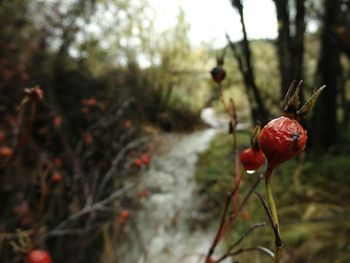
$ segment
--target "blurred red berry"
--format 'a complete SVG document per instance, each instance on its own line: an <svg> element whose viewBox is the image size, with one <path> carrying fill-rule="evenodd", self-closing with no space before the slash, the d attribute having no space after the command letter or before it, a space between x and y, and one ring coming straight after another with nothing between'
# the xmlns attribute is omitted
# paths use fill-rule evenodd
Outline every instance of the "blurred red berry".
<svg viewBox="0 0 350 263"><path fill-rule="evenodd" d="M259 141L261 149L265 155L268 161L269 166L273 167L287 161L305 149L307 138L307 132L299 123L296 119L284 116L271 120L261 131L259 137Z"/></svg>
<svg viewBox="0 0 350 263"><path fill-rule="evenodd" d="M126 223L128 218L129 218L129 211L127 210L122 210L119 212L118 219L118 224L123 225Z"/></svg>
<svg viewBox="0 0 350 263"><path fill-rule="evenodd" d="M51 180L55 183L60 183L62 180L62 176L61 172L57 171L55 171L51 178Z"/></svg>
<svg viewBox="0 0 350 263"><path fill-rule="evenodd" d="M149 190L146 188L145 189L139 190L137 193L137 197L140 198L148 198L150 194Z"/></svg>
<svg viewBox="0 0 350 263"><path fill-rule="evenodd" d="M118 224L120 225L124 225L126 223L126 219L124 218L119 217L118 220Z"/></svg>
<svg viewBox="0 0 350 263"><path fill-rule="evenodd" d="M226 76L226 71L220 66L216 66L218 67L213 68L210 73L211 73L211 75L214 81L218 83L221 83L222 81Z"/></svg>
<svg viewBox="0 0 350 263"><path fill-rule="evenodd" d="M0 157L3 158L8 158L13 154L13 150L9 147L5 146L1 146L3 147L0 147Z"/></svg>
<svg viewBox="0 0 350 263"><path fill-rule="evenodd" d="M91 144L93 141L93 135L89 132L88 132L84 134L84 142L87 144Z"/></svg>
<svg viewBox="0 0 350 263"><path fill-rule="evenodd" d="M242 218L245 222L246 221L249 219L249 215L248 212L244 211L243 213L242 211Z"/></svg>
<svg viewBox="0 0 350 263"><path fill-rule="evenodd" d="M129 211L127 210L121 210L119 213L119 217L124 218L128 218L129 216Z"/></svg>
<svg viewBox="0 0 350 263"><path fill-rule="evenodd" d="M53 120L53 125L55 128L59 128L62 124L63 120L60 116L55 116Z"/></svg>
<svg viewBox="0 0 350 263"><path fill-rule="evenodd" d="M89 99L84 99L82 100L82 104L87 107L91 107L96 106L97 102L95 98L87 98Z"/></svg>
<svg viewBox="0 0 350 263"><path fill-rule="evenodd" d="M140 158L141 159L143 164L148 167L150 163L150 158L149 154L145 153L141 155Z"/></svg>
<svg viewBox="0 0 350 263"><path fill-rule="evenodd" d="M125 129L129 129L133 127L133 122L131 120L127 120L123 123L125 124L123 125Z"/></svg>
<svg viewBox="0 0 350 263"><path fill-rule="evenodd" d="M141 159L135 159L133 162L134 165L138 168L142 167L143 162L142 161Z"/></svg>
<svg viewBox="0 0 350 263"><path fill-rule="evenodd" d="M253 148L247 148L249 149L245 149L240 155L240 160L245 170L249 171L254 171L256 170L263 165L265 161L265 157L264 153L260 150L257 150Z"/></svg>
<svg viewBox="0 0 350 263"><path fill-rule="evenodd" d="M205 262L206 263L215 263L215 261L211 258L207 258Z"/></svg>
<svg viewBox="0 0 350 263"><path fill-rule="evenodd" d="M46 251L37 249L29 252L27 256L27 263L52 263L52 260L50 256Z"/></svg>

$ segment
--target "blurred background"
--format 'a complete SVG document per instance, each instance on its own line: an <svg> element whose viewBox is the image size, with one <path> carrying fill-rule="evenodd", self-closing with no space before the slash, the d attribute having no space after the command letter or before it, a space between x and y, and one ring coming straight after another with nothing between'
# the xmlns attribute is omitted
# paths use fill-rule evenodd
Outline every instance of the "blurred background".
<svg viewBox="0 0 350 263"><path fill-rule="evenodd" d="M232 137L228 132L228 120L220 100L220 91L208 72L216 66L216 57L225 54L226 79L221 83L225 99L234 99L240 128L237 135L239 151L249 146L250 128L280 115L282 101L292 80L303 80L301 98L308 98L316 86L327 85L314 110L302 123L309 133L306 152L278 168L272 181L281 219L281 229L285 251L282 262L321 262L350 263L350 161L350 81L350 0L218 0L214 1L182 0L169 2L156 0L0 0L0 201L0 262L34 262L26 259L29 250L38 249L47 251L54 262L203 262L214 236L227 192L232 188L234 164L232 160ZM268 221L259 201L253 196L220 247L217 257L253 224ZM271 228L258 229L243 240L241 247L263 246L273 248L273 234ZM248 252L224 262L271 262L271 258L258 252ZM254 180L254 175L246 175L241 192L246 191Z"/></svg>

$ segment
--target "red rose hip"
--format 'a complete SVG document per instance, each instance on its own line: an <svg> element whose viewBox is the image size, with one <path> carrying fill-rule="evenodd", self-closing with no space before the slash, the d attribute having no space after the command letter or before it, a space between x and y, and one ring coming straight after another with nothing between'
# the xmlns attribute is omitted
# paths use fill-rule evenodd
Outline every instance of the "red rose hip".
<svg viewBox="0 0 350 263"><path fill-rule="evenodd" d="M259 149L249 148L247 149L245 149L240 155L240 160L245 170L250 171L254 171L256 170L263 165L265 161L265 157L263 152Z"/></svg>
<svg viewBox="0 0 350 263"><path fill-rule="evenodd" d="M50 256L46 251L37 249L38 250L33 250L28 253L27 258L27 263L52 263L52 260Z"/></svg>
<svg viewBox="0 0 350 263"><path fill-rule="evenodd" d="M305 149L307 138L307 132L300 124L296 119L287 117L282 115L281 117L274 119L264 126L259 136L259 141L261 149L265 155L268 161L269 166L273 167L287 161Z"/></svg>

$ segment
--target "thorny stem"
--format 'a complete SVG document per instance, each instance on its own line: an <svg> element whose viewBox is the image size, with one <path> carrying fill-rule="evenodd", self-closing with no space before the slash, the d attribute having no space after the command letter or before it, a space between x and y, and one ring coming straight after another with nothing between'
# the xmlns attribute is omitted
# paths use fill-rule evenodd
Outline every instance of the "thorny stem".
<svg viewBox="0 0 350 263"><path fill-rule="evenodd" d="M224 211L221 218L220 224L213 242L211 247L210 248L206 257L206 261L204 262L209 262L210 257L211 257L214 252L216 247L221 239L231 226L236 218L243 208L248 200L259 184L261 180L261 176L259 176L244 197L243 200L239 206L236 210L235 213L230 216L228 221L226 221L227 211L228 213L228 208L232 198L235 194L235 193L239 188L239 186L235 187L232 191L227 197L224 209Z"/></svg>
<svg viewBox="0 0 350 263"><path fill-rule="evenodd" d="M280 261L281 255L281 251L282 243L280 239L279 241L280 235L279 223L276 205L273 196L271 184L271 176L273 169L273 167L269 166L268 167L265 173L265 187L269 209L271 213L273 225L277 232L276 234L275 243L275 263L279 263Z"/></svg>

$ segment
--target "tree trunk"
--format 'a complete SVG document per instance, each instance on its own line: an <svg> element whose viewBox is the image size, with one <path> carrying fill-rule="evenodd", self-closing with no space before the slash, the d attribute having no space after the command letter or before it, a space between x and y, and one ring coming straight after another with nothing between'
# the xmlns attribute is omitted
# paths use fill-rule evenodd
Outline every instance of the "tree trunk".
<svg viewBox="0 0 350 263"><path fill-rule="evenodd" d="M286 94L293 77L292 78L291 66L292 64L291 59L292 59L291 52L291 47L290 24L288 0L275 0L278 24L277 52L278 53L279 67L281 79L281 98L283 99Z"/></svg>
<svg viewBox="0 0 350 263"><path fill-rule="evenodd" d="M337 110L336 100L339 87L341 70L340 65L340 54L334 29L337 28L340 9L340 0L325 0L325 13L323 19L323 26L321 38L321 48L317 71L317 85L326 84L327 86L316 105L312 119L312 145L319 150L328 150L336 141L338 133Z"/></svg>
<svg viewBox="0 0 350 263"><path fill-rule="evenodd" d="M292 78L297 80L301 80L303 77L302 71L303 67L304 44L305 29L306 25L305 20L305 3L304 5L305 0L295 0L296 2L296 8L295 31L295 35L292 43L293 43L291 52L292 66Z"/></svg>
<svg viewBox="0 0 350 263"><path fill-rule="evenodd" d="M268 112L264 104L259 90L256 84L255 79L252 63L251 52L248 39L244 20L243 7L241 0L231 0L232 5L239 12L242 29L243 37L241 44L243 52L240 54L238 53L234 43L230 41L228 35L227 37L229 41L231 49L232 49L238 62L240 70L242 74L245 86L252 109L251 109L253 121L257 123L264 124L268 121Z"/></svg>
<svg viewBox="0 0 350 263"><path fill-rule="evenodd" d="M305 22L305 0L295 0L294 5L295 3L296 14L294 24L291 24L289 1L287 0L274 0L276 8L278 23L277 53L279 62L279 67L281 78L281 99L283 99L287 91L289 86L293 79L298 81L302 79L303 75L302 72L304 48ZM291 31L291 25L294 29L294 35ZM303 97L302 91L300 96Z"/></svg>

